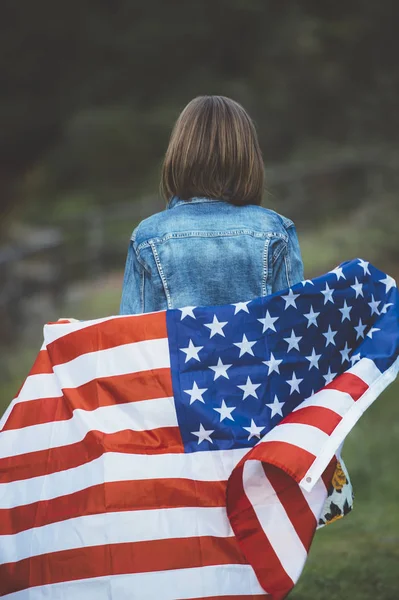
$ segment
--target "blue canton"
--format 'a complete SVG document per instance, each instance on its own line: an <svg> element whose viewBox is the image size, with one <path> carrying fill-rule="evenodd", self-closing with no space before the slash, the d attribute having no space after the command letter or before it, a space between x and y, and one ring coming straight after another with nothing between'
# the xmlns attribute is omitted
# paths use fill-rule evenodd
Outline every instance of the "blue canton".
<svg viewBox="0 0 399 600"><path fill-rule="evenodd" d="M252 447L299 404L332 381L363 357L371 358L382 372L391 366L386 358L391 340L389 334L391 319L395 318L389 308L397 291L395 281L363 260L357 259L343 264L327 274L313 280L306 280L287 290L249 302L209 307L190 307L167 311L167 322L175 406L185 451L190 452Z"/></svg>

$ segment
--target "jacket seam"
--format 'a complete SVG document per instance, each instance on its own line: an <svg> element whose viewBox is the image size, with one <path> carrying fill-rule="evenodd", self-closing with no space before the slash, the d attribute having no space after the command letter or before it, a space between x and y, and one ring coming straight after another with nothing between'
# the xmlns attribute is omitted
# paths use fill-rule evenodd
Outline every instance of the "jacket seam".
<svg viewBox="0 0 399 600"><path fill-rule="evenodd" d="M267 239L276 238L281 239L288 243L288 236L279 232L273 232L263 233L245 229L240 230L201 232L184 232L168 234L162 237L157 237L141 242L137 247L136 254L144 248L153 246L153 244L161 244L173 239L182 239L194 237L199 238L228 237L235 237L241 235L248 235L252 237L267 240Z"/></svg>
<svg viewBox="0 0 399 600"><path fill-rule="evenodd" d="M170 293L166 278L164 274L161 262L153 240L152 239L149 243L151 247L154 257L158 272L161 279L165 294L168 308L172 308L172 305Z"/></svg>
<svg viewBox="0 0 399 600"><path fill-rule="evenodd" d="M270 238L269 238L265 240L263 255L263 270L262 283L261 290L262 296L266 296L267 295L267 291L268 269L268 255L270 242Z"/></svg>

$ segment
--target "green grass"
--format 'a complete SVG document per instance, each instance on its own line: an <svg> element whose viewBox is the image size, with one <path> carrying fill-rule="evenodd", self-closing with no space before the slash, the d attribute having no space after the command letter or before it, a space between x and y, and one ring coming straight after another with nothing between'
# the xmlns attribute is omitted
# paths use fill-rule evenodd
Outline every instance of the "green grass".
<svg viewBox="0 0 399 600"><path fill-rule="evenodd" d="M300 581L290 596L293 600L399 600L399 483L398 472L399 450L399 380L389 387L366 413L346 440L343 455L351 477L355 493L354 511L342 520L317 532L310 554ZM85 300L77 300L60 310L60 316L74 316L78 318L96 317L117 313L120 293L120 280L116 278L100 289L95 288ZM5 362L7 376L0 387L0 415L12 399L27 373L42 341L38 338L36 347L19 349L16 353L8 355Z"/></svg>

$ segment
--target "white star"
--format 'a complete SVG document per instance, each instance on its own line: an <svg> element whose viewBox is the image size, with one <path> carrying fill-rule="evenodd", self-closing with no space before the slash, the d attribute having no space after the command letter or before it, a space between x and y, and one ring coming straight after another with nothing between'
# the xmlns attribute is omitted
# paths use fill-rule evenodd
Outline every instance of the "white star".
<svg viewBox="0 0 399 600"><path fill-rule="evenodd" d="M385 303L383 307L380 312L382 313L380 314L386 314L387 310L389 307L395 305L392 303Z"/></svg>
<svg viewBox="0 0 399 600"><path fill-rule="evenodd" d="M355 326L356 335L357 333L356 337L357 341L360 337L363 338L364 336L364 330L366 329L367 325L363 325L362 321L363 320L359 319L359 324L356 328Z"/></svg>
<svg viewBox="0 0 399 600"><path fill-rule="evenodd" d="M358 266L364 269L364 275L368 274L369 275L371 274L368 267L369 267L369 262L365 261L361 259L359 259Z"/></svg>
<svg viewBox="0 0 399 600"><path fill-rule="evenodd" d="M268 310L264 319L257 319L262 325L263 323L263 328L262 333L264 333L269 329L270 329L276 332L275 325L274 327L274 322L278 320L279 317L271 317L271 316Z"/></svg>
<svg viewBox="0 0 399 600"><path fill-rule="evenodd" d="M190 306L188 306L186 307L178 309L181 311L181 320L182 320L187 316L189 316L195 319L196 318L193 312L193 310L197 307Z"/></svg>
<svg viewBox="0 0 399 600"><path fill-rule="evenodd" d="M339 266L336 267L336 268L330 271L330 273L335 274L337 277L338 282L342 276L343 279L347 279L346 278L343 272L343 268Z"/></svg>
<svg viewBox="0 0 399 600"><path fill-rule="evenodd" d="M295 391L297 391L299 394L299 384L304 380L302 379L297 378L295 372L293 372L293 375L291 380L287 380L287 382L290 386L290 395Z"/></svg>
<svg viewBox="0 0 399 600"><path fill-rule="evenodd" d="M208 367L213 370L214 370L215 373L214 380L218 379L217 378L222 376L228 379L229 379L229 377L227 373L227 369L228 369L233 365L229 364L224 365L220 357L216 366L212 366Z"/></svg>
<svg viewBox="0 0 399 600"><path fill-rule="evenodd" d="M214 410L220 414L220 422L221 422L226 418L231 420L234 421L234 419L231 415L232 411L233 411L237 408L235 407L229 407L226 405L224 400L222 400L221 408L214 408Z"/></svg>
<svg viewBox="0 0 399 600"><path fill-rule="evenodd" d="M323 377L325 380L325 385L327 385L333 381L337 374L338 373L333 373L331 372L331 368L330 366L328 372L325 376L324 374Z"/></svg>
<svg viewBox="0 0 399 600"><path fill-rule="evenodd" d="M363 324L361 319L359 319L359 323L357 327L356 325L354 328L357 333L357 335L356 339L360 338L358 337L364 338L364 330L365 330L367 326Z"/></svg>
<svg viewBox="0 0 399 600"><path fill-rule="evenodd" d="M283 361L284 360L276 359L275 358L272 352L270 355L270 360L268 361L263 361L264 364L269 367L268 375L275 371L280 375L279 366Z"/></svg>
<svg viewBox="0 0 399 600"><path fill-rule="evenodd" d="M352 348L349 348L347 343L346 341L344 349L340 351L342 358L341 364L342 364L346 361L350 362L349 354L352 350Z"/></svg>
<svg viewBox="0 0 399 600"><path fill-rule="evenodd" d="M266 428L264 427L256 426L256 425L253 419L251 419L251 426L249 427L243 427L243 429L244 429L250 433L248 440L249 440L253 437L257 437L260 439L261 435L260 437L261 432Z"/></svg>
<svg viewBox="0 0 399 600"><path fill-rule="evenodd" d="M248 302L239 302L232 305L236 308L235 309L234 315L241 311L241 310L246 312L249 313L248 305L250 301L246 301Z"/></svg>
<svg viewBox="0 0 399 600"><path fill-rule="evenodd" d="M372 316L375 312L378 316L380 314L378 309L378 305L382 302L381 301L377 301L374 299L374 295L372 293L372 301L368 303L371 309L371 314Z"/></svg>
<svg viewBox="0 0 399 600"><path fill-rule="evenodd" d="M301 283L304 287L308 284L315 285L313 281L308 279L307 280L303 280Z"/></svg>
<svg viewBox="0 0 399 600"><path fill-rule="evenodd" d="M210 436L214 433L214 430L205 430L205 429L202 424L200 424L199 431L195 432L191 432L191 434L198 436L198 444L202 443L205 440L209 441L210 443L214 443Z"/></svg>
<svg viewBox="0 0 399 600"><path fill-rule="evenodd" d="M311 305L310 310L310 312L304 315L308 320L308 324L307 326L309 329L310 325L315 325L317 328L317 318L320 314L320 312L315 312L314 313L313 308Z"/></svg>
<svg viewBox="0 0 399 600"><path fill-rule="evenodd" d="M352 366L357 362L361 360L361 356L359 352L358 354L352 356L350 360L351 360L352 364Z"/></svg>
<svg viewBox="0 0 399 600"><path fill-rule="evenodd" d="M252 348L256 343L256 341L251 342L247 340L247 339L244 333L243 337L242 342L234 343L234 345L238 347L240 350L239 358L240 357L247 353L253 356L254 356L254 352L253 352Z"/></svg>
<svg viewBox="0 0 399 600"><path fill-rule="evenodd" d="M258 398L256 391L256 389L260 387L261 384L253 384L250 378L251 377L247 377L247 381L245 385L240 385L236 386L239 387L244 392L243 399L244 400L249 396L254 396L252 397Z"/></svg>
<svg viewBox="0 0 399 600"><path fill-rule="evenodd" d="M302 338L302 336L296 336L294 330L292 330L291 336L288 338L283 338L288 344L288 348L287 352L289 352L293 349L295 349L299 351L299 342Z"/></svg>
<svg viewBox="0 0 399 600"><path fill-rule="evenodd" d="M312 353L310 356L305 357L306 359L310 361L309 370L314 367L318 369L319 369L319 367L318 362L321 357L321 355L317 355L315 352L315 348L313 348Z"/></svg>
<svg viewBox="0 0 399 600"><path fill-rule="evenodd" d="M368 331L367 336L368 337L372 339L373 335L373 333L378 332L376 331L380 331L380 329L378 328L373 328L373 327Z"/></svg>
<svg viewBox="0 0 399 600"><path fill-rule="evenodd" d="M335 343L334 338L337 333L337 331L333 331L331 330L331 326L329 325L328 331L322 334L326 337L326 346L328 346L330 344L335 345Z"/></svg>
<svg viewBox="0 0 399 600"><path fill-rule="evenodd" d="M298 294L294 294L291 288L289 291L288 295L282 296L282 300L283 298L285 302L285 311L289 306L293 306L295 308L297 308L295 300L300 295Z"/></svg>
<svg viewBox="0 0 399 600"><path fill-rule="evenodd" d="M184 352L186 355L185 363L186 361L187 363L190 359L194 359L200 362L200 360L198 356L199 351L200 351L204 348L200 346L196 347L195 347L191 339L190 338L189 344L187 348L181 348L180 350Z"/></svg>
<svg viewBox="0 0 399 600"><path fill-rule="evenodd" d="M350 286L352 288L353 288L356 293L356 299L359 295L363 296L363 284L359 283L359 282L356 276L355 279L355 284Z"/></svg>
<svg viewBox="0 0 399 600"><path fill-rule="evenodd" d="M386 276L384 279L378 281L382 283L386 286L386 293L388 293L389 292L391 288L396 287L396 282L391 276L387 275Z"/></svg>
<svg viewBox="0 0 399 600"><path fill-rule="evenodd" d="M341 322L342 322L346 319L350 320L350 311L352 310L352 306L348 306L346 300L347 299L345 299L343 308L341 308L338 310L342 313L342 317Z"/></svg>
<svg viewBox="0 0 399 600"><path fill-rule="evenodd" d="M328 303L326 302L330 302L334 303L333 296L334 289L330 289L328 285L328 283L326 283L326 287L325 290L321 290L321 292L324 296L324 304Z"/></svg>
<svg viewBox="0 0 399 600"><path fill-rule="evenodd" d="M267 404L265 405L271 409L271 413L270 418L271 418L277 414L278 414L283 417L282 408L284 406L285 402L279 402L278 398L275 394L274 398L274 402L272 403Z"/></svg>
<svg viewBox="0 0 399 600"><path fill-rule="evenodd" d="M221 335L221 336L225 337L225 335L223 331L223 327L229 322L219 322L216 315L214 315L212 323L204 324L205 326L206 327L210 329L210 338L217 334Z"/></svg>
<svg viewBox="0 0 399 600"><path fill-rule="evenodd" d="M205 402L202 396L207 390L207 388L201 388L203 389L198 388L197 384L194 380L193 387L191 390L184 390L184 392L190 395L190 405L194 403L197 400L203 403L205 403Z"/></svg>

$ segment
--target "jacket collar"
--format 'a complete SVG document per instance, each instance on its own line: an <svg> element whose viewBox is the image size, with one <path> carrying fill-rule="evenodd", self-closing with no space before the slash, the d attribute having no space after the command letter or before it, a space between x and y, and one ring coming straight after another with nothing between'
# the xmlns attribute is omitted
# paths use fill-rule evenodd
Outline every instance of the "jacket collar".
<svg viewBox="0 0 399 600"><path fill-rule="evenodd" d="M185 204L203 203L210 202L217 202L220 201L212 198L198 197L194 197L187 201L181 199L177 196L173 196L169 201L167 205L167 209L171 209L177 206Z"/></svg>

